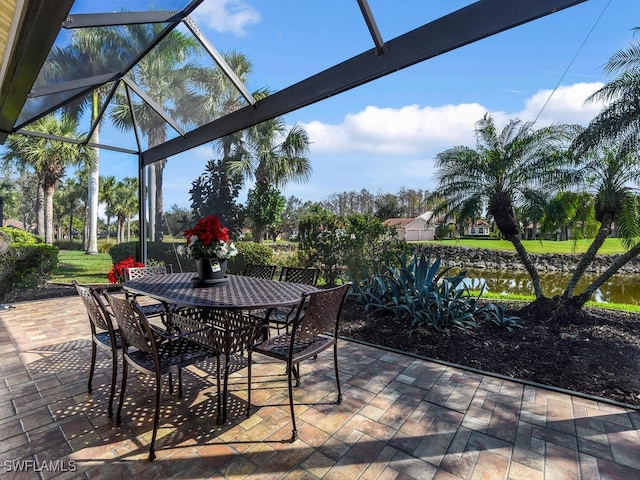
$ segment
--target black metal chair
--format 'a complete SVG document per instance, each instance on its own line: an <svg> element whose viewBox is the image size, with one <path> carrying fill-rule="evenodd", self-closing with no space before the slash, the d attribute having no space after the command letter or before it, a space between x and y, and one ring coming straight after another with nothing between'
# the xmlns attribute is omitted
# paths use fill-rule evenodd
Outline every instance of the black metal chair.
<svg viewBox="0 0 640 480"><path fill-rule="evenodd" d="M217 416L218 423L226 423L227 419L228 391L228 382L232 361L231 357L248 350L262 335L262 321L258 318L245 316L241 311L187 308L172 317L173 321L179 321L185 317L197 324L209 326L211 335L197 337L195 341L200 342L215 354L217 359L217 385L218 389ZM222 357L224 361L224 373L221 377ZM243 362L236 362L235 367L241 367ZM175 326L176 331L180 331L180 326ZM221 393L221 378L223 382L223 388ZM248 401L250 404L250 389Z"/></svg>
<svg viewBox="0 0 640 480"><path fill-rule="evenodd" d="M300 362L313 357L333 345L334 364L336 381L338 392L337 403L341 403L342 399L338 368L337 345L337 338L340 315L346 296L351 284L346 284L341 286L310 293L304 294L296 310L296 314L291 325L291 331L268 339L251 347L249 351L249 384L251 381L251 366L252 352L259 353L286 363L291 417L293 429L291 439L292 443L297 437L297 429L295 419L292 376L296 378L296 386L300 385ZM248 414L251 407L250 401L248 407ZM251 386L249 385L249 399Z"/></svg>
<svg viewBox="0 0 640 480"><path fill-rule="evenodd" d="M95 370L96 359L97 355L97 348L110 352L112 359L112 373L111 384L108 408L108 416L112 418L113 414L112 406L115 393L115 387L117 379L118 351L122 350L122 346L119 329L114 328L112 321L111 314L95 289L87 286L80 285L77 281L73 280L72 282L82 300L88 316L92 339L92 352L90 369L88 383L88 392L92 394L92 381Z"/></svg>
<svg viewBox="0 0 640 480"><path fill-rule="evenodd" d="M173 274L173 268L171 264L157 265L139 267L131 267L123 269L124 281L136 280L151 276L169 274ZM139 306L147 318L159 316L165 325L167 313L176 311L180 308L178 305L160 301L161 302L145 303ZM127 299L134 299L138 296L130 292L126 292Z"/></svg>
<svg viewBox="0 0 640 480"><path fill-rule="evenodd" d="M121 414L125 396L129 366L141 372L155 377L155 404L153 430L149 453L149 460L155 459L155 442L159 423L162 375L169 373L169 389L173 392L171 372L177 371L179 380L178 395L182 397L182 369L215 354L202 344L210 337L211 328L203 328L197 321L184 317L173 319L173 313L168 312L169 320L179 327L182 333L175 335L162 334L152 328L137 301L105 294L118 324L122 341L123 362L122 383L116 419L117 426L121 424Z"/></svg>
<svg viewBox="0 0 640 480"><path fill-rule="evenodd" d="M272 280L275 274L277 266L275 265L246 264L243 275L252 277Z"/></svg>
<svg viewBox="0 0 640 480"><path fill-rule="evenodd" d="M291 322L296 311L296 306L289 308L277 308L269 309L264 312L264 318L268 327L266 330L267 336L270 336L271 330L276 330L276 334L280 334L281 329L288 333ZM295 283L299 283L316 286L319 276L319 270L316 268L307 268L289 267L285 266L280 270L279 281L283 281ZM253 314L260 316L260 314Z"/></svg>

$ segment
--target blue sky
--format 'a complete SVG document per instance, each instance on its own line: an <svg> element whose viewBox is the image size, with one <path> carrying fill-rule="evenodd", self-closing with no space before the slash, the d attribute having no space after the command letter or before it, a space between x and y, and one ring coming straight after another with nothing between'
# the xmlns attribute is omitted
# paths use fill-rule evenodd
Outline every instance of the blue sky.
<svg viewBox="0 0 640 480"><path fill-rule="evenodd" d="M538 127L552 122L586 123L598 113L602 105L584 105L585 98L608 80L601 69L613 52L628 47L634 38L632 29L640 24L640 2L636 0L592 0L450 52L285 116L287 123L304 125L310 135L313 175L307 184L290 184L282 193L306 200L320 201L332 193L365 188L372 192L396 193L401 187L433 190L433 159L437 153L455 145L474 145L473 125L488 110L501 125L512 118L530 121L539 116ZM332 0L309 2L283 0L206 0L193 17L198 25L219 51L234 49L246 55L255 67L248 86L251 91L264 87L279 89L373 47L356 1ZM467 1L369 0L385 41L472 2ZM165 172L165 209L175 204L187 207L190 182L202 172L204 161L214 156L211 145L204 145L169 160ZM135 176L135 160L102 151L101 175Z"/></svg>

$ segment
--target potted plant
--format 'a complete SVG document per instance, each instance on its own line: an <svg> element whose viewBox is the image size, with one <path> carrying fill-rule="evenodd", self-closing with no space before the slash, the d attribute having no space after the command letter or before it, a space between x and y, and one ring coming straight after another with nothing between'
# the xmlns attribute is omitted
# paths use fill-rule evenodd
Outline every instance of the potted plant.
<svg viewBox="0 0 640 480"><path fill-rule="evenodd" d="M186 245L178 246L178 252L195 259L199 281L224 278L227 266L227 260L237 255L238 250L229 236L228 229L222 225L218 216L208 216L198 220L195 225L184 230L183 235L186 239Z"/></svg>

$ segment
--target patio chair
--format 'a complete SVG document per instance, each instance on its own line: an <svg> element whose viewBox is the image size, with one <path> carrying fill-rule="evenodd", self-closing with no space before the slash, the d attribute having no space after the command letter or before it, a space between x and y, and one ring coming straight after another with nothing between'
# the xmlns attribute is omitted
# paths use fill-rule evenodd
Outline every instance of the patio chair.
<svg viewBox="0 0 640 480"><path fill-rule="evenodd" d="M149 451L149 460L155 459L155 443L159 421L161 393L161 379L164 374L169 374L169 390L173 392L171 372L178 372L178 396L182 397L182 369L215 354L208 348L204 346L202 339L210 336L210 327L203 328L196 322L183 317L175 319L175 324L181 328L181 333L176 335L163 334L153 329L137 301L113 296L105 293L119 327L122 341L123 362L122 383L116 419L116 424L121 426L122 420L121 416L126 390L129 365L140 372L155 376L155 401L153 431ZM169 312L169 321L174 321L173 313Z"/></svg>
<svg viewBox="0 0 640 480"><path fill-rule="evenodd" d="M276 265L247 264L242 275L252 277L272 280L275 274L275 271L277 267Z"/></svg>
<svg viewBox="0 0 640 480"><path fill-rule="evenodd" d="M112 362L112 371L111 384L108 408L108 416L112 418L113 414L112 406L115 393L115 387L117 379L118 351L122 350L122 346L119 329L114 328L112 321L111 314L95 289L90 287L81 285L74 279L72 282L82 300L87 313L91 330L92 352L88 384L88 393L92 393L92 381L95 370L96 359L97 355L97 348L111 352Z"/></svg>
<svg viewBox="0 0 640 480"><path fill-rule="evenodd" d="M288 333L291 322L296 311L296 306L288 308L275 308L266 310L262 315L259 313L252 313L261 317L263 314L267 325L266 332L267 336L270 336L271 330L275 330L279 336L281 329ZM320 271L316 268L306 268L290 267L284 266L281 270L279 277L279 281L283 281L310 285L315 286L317 283Z"/></svg>
<svg viewBox="0 0 640 480"><path fill-rule="evenodd" d="M174 272L171 264L164 265L158 265L139 267L131 267L123 269L124 280L127 281L140 279L151 276L170 274ZM160 317L166 326L166 316L168 312L176 311L180 308L178 305L160 301L153 303L146 303L140 306L146 317ZM135 299L137 295L126 291L126 299Z"/></svg>
<svg viewBox="0 0 640 480"><path fill-rule="evenodd" d="M300 385L300 362L313 357L333 345L335 377L338 391L337 404L341 403L342 397L338 371L337 340L338 327L341 312L346 296L351 284L347 283L341 286L310 293L303 294L291 326L291 331L266 340L253 346L249 352L249 383L251 379L251 366L252 352L256 352L286 363L290 409L293 428L291 442L295 441L297 437L297 429L295 419L292 376L296 378L296 386ZM252 408L249 401L248 409Z"/></svg>
<svg viewBox="0 0 640 480"><path fill-rule="evenodd" d="M227 420L228 390L228 380L232 361L231 357L248 350L261 336L262 326L261 320L253 317L248 317L240 311L229 310L188 308L173 316L173 321L179 320L185 317L198 324L211 326L211 336L199 336L195 341L200 342L216 354L217 362L217 379L218 395L217 408L217 423L224 424ZM221 357L224 357L224 373L221 377ZM223 382L223 387L221 396L221 378ZM241 362L236 362L236 367L241 366ZM248 395L248 403L250 403L250 389Z"/></svg>

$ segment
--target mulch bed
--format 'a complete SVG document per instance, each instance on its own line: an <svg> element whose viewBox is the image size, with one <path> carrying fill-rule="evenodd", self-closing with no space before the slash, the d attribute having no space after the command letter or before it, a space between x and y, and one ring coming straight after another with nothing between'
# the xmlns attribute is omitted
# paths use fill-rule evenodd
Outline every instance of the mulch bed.
<svg viewBox="0 0 640 480"><path fill-rule="evenodd" d="M545 317L518 303L505 304L506 314L519 316L523 328L510 331L485 322L473 330L452 330L448 333L425 329L412 329L388 316L376 315L366 316L361 306L349 301L344 306L340 333L346 337L464 366L588 394L640 407L640 315L595 308L588 308L550 317Z"/></svg>

